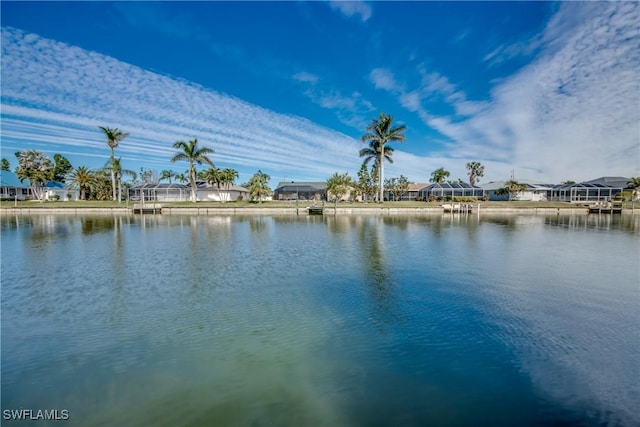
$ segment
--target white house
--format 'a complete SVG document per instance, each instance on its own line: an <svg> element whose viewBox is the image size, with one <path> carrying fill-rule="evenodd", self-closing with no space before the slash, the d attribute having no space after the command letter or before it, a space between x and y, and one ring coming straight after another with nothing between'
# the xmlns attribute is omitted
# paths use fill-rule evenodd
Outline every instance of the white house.
<svg viewBox="0 0 640 427"><path fill-rule="evenodd" d="M526 186L525 190L512 195L510 200L523 201L547 201L547 194L553 189L553 185L540 183L529 180L517 180L517 182ZM508 180L503 180L501 181L491 181L491 182L479 185L479 186L492 201L509 200L509 194L500 194L500 190L504 188L507 184Z"/></svg>

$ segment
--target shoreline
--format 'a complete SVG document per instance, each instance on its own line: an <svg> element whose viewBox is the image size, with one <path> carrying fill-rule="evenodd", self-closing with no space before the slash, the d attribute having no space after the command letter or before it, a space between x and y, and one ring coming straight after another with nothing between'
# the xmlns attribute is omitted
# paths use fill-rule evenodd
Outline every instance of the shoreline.
<svg viewBox="0 0 640 427"><path fill-rule="evenodd" d="M324 215L356 215L360 214L389 216L394 215L471 215L494 214L565 215L589 215L589 209L584 207L536 207L532 206L524 207L477 207L470 213L461 213L445 212L442 207L340 207L324 206ZM307 207L167 207L163 207L161 213L156 215L208 215L217 216L240 215L287 215L308 216ZM11 214L74 214L100 214L139 215L139 213L134 214L132 208L122 207L84 207L74 208L19 207L1 207L0 215ZM622 215L635 215L640 214L640 209L627 209L622 210ZM593 215L612 215L607 213ZM155 215L148 212L146 215Z"/></svg>

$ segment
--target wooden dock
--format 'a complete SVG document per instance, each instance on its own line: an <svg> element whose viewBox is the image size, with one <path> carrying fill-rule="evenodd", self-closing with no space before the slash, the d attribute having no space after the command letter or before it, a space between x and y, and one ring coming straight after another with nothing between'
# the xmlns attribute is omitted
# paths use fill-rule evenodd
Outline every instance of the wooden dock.
<svg viewBox="0 0 640 427"><path fill-rule="evenodd" d="M310 215L323 215L323 207L320 207L312 206L307 208L309 216Z"/></svg>
<svg viewBox="0 0 640 427"><path fill-rule="evenodd" d="M457 204L446 204L442 205L444 213L471 213L472 211L472 205L470 204L461 204L455 203Z"/></svg>
<svg viewBox="0 0 640 427"><path fill-rule="evenodd" d="M622 214L622 203L601 202L590 205L588 209L590 214L594 213L595 214Z"/></svg>
<svg viewBox="0 0 640 427"><path fill-rule="evenodd" d="M134 204L132 210L134 214L161 214L162 209L162 205L154 203L148 203L144 204Z"/></svg>

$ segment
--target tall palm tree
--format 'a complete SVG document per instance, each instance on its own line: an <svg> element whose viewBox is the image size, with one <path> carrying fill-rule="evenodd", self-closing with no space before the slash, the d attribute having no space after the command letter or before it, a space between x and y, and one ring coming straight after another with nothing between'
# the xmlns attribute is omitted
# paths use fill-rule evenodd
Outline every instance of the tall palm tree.
<svg viewBox="0 0 640 427"><path fill-rule="evenodd" d="M371 177L374 178L374 182L378 185L380 157L380 143L376 141L370 141L368 147L364 148L359 151L359 156L364 157L363 166L366 167L372 160L373 162ZM393 164L392 156L394 151L393 147L386 145L383 146L384 159ZM377 191L373 192L377 194Z"/></svg>
<svg viewBox="0 0 640 427"><path fill-rule="evenodd" d="M178 141L173 144L173 147L181 151L175 153L170 162L185 160L189 162L189 179L191 187L191 197L193 202L195 203L197 199L196 176L196 163L200 166L203 162L213 167L215 167L212 161L207 155L214 153L214 150L207 147L202 147L198 146L198 141L194 138L188 142L182 141Z"/></svg>
<svg viewBox="0 0 640 427"><path fill-rule="evenodd" d="M478 182L480 178L484 176L484 166L480 162L474 161L466 163L466 168L468 171L467 175L469 176L469 182L472 187Z"/></svg>
<svg viewBox="0 0 640 427"><path fill-rule="evenodd" d="M115 178L117 185L117 197L118 201L122 201L122 177L125 175L130 177L135 180L138 177L135 171L122 168L121 158L115 158L111 164L107 163L104 168L104 169L109 171Z"/></svg>
<svg viewBox="0 0 640 427"><path fill-rule="evenodd" d="M87 195L91 191L91 187L94 179L94 175L93 171L85 166L81 166L72 170L67 176L65 180L66 184L69 188L76 188L79 190L80 200L85 200Z"/></svg>
<svg viewBox="0 0 640 427"><path fill-rule="evenodd" d="M383 202L384 186L384 171L385 147L388 142L405 142L405 136L403 132L407 129L405 125L400 125L393 128L393 117L385 115L382 111L379 119L374 118L370 124L366 127L367 133L361 137L362 142L373 142L377 144L369 147L377 150L379 157L378 167L379 169L379 202Z"/></svg>
<svg viewBox="0 0 640 427"><path fill-rule="evenodd" d="M99 128L104 134L107 140L107 144L110 149L111 175L112 189L112 198L114 201L117 200L116 186L115 167L115 160L114 151L118 146L120 142L130 134L121 132L118 128L110 128L106 127L98 126Z"/></svg>

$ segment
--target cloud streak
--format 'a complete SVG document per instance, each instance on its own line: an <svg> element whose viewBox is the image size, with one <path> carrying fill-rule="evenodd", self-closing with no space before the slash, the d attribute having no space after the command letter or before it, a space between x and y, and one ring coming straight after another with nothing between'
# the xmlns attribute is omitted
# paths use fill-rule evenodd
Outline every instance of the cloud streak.
<svg viewBox="0 0 640 427"><path fill-rule="evenodd" d="M637 72L640 68L639 33L640 24L638 3L563 3L542 34L533 37L534 44L542 50L537 58L514 75L503 80L491 90L490 100L471 101L444 76L419 69L421 83L416 87L398 80L389 69L374 69L369 78L375 87L393 93L404 108L420 117L423 122L450 140L436 157L488 161L497 161L497 169L505 178L512 167L516 169L517 176L553 182L569 179L584 180L606 175L640 175L640 78ZM434 115L434 103L443 101L452 107L451 115ZM458 161L457 174L463 173L463 162ZM510 49L503 49L491 57L499 55L506 60L503 54Z"/></svg>
<svg viewBox="0 0 640 427"><path fill-rule="evenodd" d="M171 166L168 161L174 151L171 146L175 141L197 137L201 142L215 150L214 161L226 167L235 167L242 172L241 181L259 168L271 174L275 182L284 176L294 179L314 179L323 180L337 170L356 172L360 164L357 155L360 145L355 139L313 123L303 118L277 113L191 83L152 73L105 56L10 28L3 28L2 33L2 115L3 155L9 155L8 151L32 147L52 153L62 150L75 153L89 162L93 156L107 155L106 145L96 126L105 125L119 128L131 134L118 148L117 153L137 166L157 168ZM98 160L92 167L103 166Z"/></svg>

